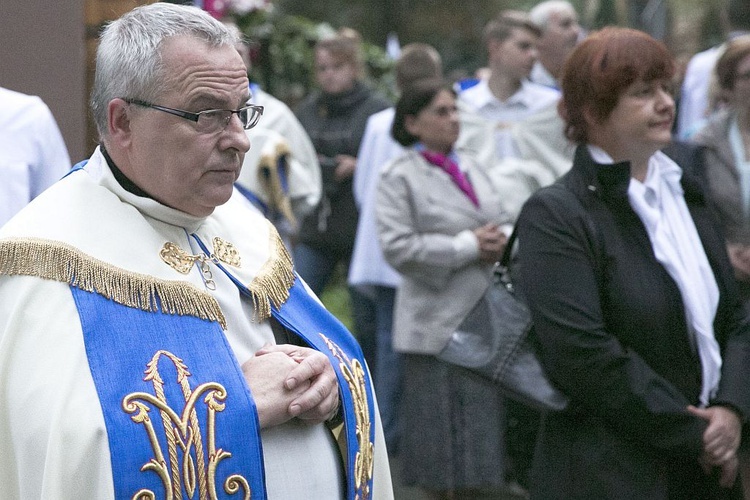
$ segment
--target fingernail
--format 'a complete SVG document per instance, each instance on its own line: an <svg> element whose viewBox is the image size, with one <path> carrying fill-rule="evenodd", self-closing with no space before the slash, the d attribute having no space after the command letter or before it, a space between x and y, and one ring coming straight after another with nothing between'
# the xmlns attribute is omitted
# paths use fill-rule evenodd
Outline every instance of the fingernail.
<svg viewBox="0 0 750 500"><path fill-rule="evenodd" d="M297 384L297 380L294 378L290 378L286 380L286 384L287 389L293 389L295 388Z"/></svg>
<svg viewBox="0 0 750 500"><path fill-rule="evenodd" d="M293 416L295 416L299 414L300 410L300 406L297 404L293 404L290 408L290 414Z"/></svg>

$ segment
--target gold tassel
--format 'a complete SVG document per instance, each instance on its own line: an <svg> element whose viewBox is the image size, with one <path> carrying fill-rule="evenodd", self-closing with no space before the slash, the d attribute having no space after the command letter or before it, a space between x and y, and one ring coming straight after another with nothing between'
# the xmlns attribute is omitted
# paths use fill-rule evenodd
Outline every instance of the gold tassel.
<svg viewBox="0 0 750 500"><path fill-rule="evenodd" d="M265 320L271 316L271 303L278 309L289 297L289 290L295 281L292 259L274 226L268 222L271 235L269 239L271 257L266 261L248 287L252 296L256 320Z"/></svg>
<svg viewBox="0 0 750 500"><path fill-rule="evenodd" d="M164 280L118 268L85 254L74 247L58 241L30 238L0 239L0 275L24 275L62 282L89 292L94 292L125 306L151 312L158 312L160 303L162 312L175 315L188 315L217 322L226 330L226 321L217 301L210 295L199 290L187 282Z"/></svg>

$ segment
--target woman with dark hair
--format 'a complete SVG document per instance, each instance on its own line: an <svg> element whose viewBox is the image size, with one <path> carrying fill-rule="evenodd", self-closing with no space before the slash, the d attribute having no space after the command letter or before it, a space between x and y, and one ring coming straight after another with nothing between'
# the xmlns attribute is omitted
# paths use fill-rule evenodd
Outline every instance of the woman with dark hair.
<svg viewBox="0 0 750 500"><path fill-rule="evenodd" d="M501 395L492 384L436 358L462 320L481 297L491 282L492 267L505 245L506 237L498 225L508 221L502 215L499 196L485 173L472 157L453 149L459 133L459 120L454 91L439 81L431 80L417 83L405 89L396 106L392 136L409 150L382 169L377 193L377 219L380 242L386 259L404 278L396 296L393 332L394 350L404 353L402 408L403 437L400 448L404 484L423 488L430 498L497 498L503 486L504 414Z"/></svg>
<svg viewBox="0 0 750 500"><path fill-rule="evenodd" d="M750 307L750 36L742 36L731 41L717 63L715 69L719 86L727 104L725 108L714 115L709 122L690 140L707 148L705 158L708 193L726 235L728 252L738 280L742 298Z"/></svg>
<svg viewBox="0 0 750 500"><path fill-rule="evenodd" d="M519 220L519 284L528 301L538 339L539 355L550 377L571 399L568 410L545 415L537 443L532 480L532 499L707 499L742 498L737 475L740 428L750 409L750 326L742 312L724 243L705 202L700 184L659 149L670 143L675 107L669 88L675 65L665 46L642 32L623 28L606 28L583 41L568 58L561 79L563 95L559 107L569 138L578 144L572 169L554 185L538 191L525 205Z"/></svg>

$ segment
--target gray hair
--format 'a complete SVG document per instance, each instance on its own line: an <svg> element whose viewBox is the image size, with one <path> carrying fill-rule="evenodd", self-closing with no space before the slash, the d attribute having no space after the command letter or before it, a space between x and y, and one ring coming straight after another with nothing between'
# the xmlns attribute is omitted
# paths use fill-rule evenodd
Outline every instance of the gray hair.
<svg viewBox="0 0 750 500"><path fill-rule="evenodd" d="M529 19L544 32L553 13L566 11L569 12L576 12L572 4L566 0L548 0L540 3L533 7L529 12Z"/></svg>
<svg viewBox="0 0 750 500"><path fill-rule="evenodd" d="M158 2L136 8L106 26L101 34L96 57L96 70L90 105L100 138L108 134L107 113L108 104L112 99L128 97L154 101L166 88L168 82L164 75L160 49L163 42L169 38L177 36L189 36L203 41L208 45L214 47L225 45L235 46L239 41L237 35L207 13L199 8L162 2Z"/></svg>

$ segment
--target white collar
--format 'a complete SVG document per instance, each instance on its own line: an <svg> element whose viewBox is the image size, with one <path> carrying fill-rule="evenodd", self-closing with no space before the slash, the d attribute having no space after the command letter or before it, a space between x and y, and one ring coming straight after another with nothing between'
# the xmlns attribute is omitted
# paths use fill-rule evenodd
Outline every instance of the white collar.
<svg viewBox="0 0 750 500"><path fill-rule="evenodd" d="M505 101L498 99L491 91L489 87L488 80L481 80L478 84L464 92L467 96L471 96L467 100L471 102L477 109L479 109L488 105L499 106L521 105L525 107L531 107L534 103L533 97L529 91L529 82L523 80L518 90Z"/></svg>
<svg viewBox="0 0 750 500"><path fill-rule="evenodd" d="M642 196L651 197L656 197L648 203L650 204L655 203L659 204L661 195L659 186L662 180L674 195L683 195L683 190L680 182L683 171L674 161L661 151L658 151L649 158L646 176L643 182L638 181L637 179L631 178L629 190L633 189ZM594 161L600 164L611 164L615 163L611 156L598 146L591 144L587 144L588 149L591 156ZM652 192L648 196L646 192Z"/></svg>

